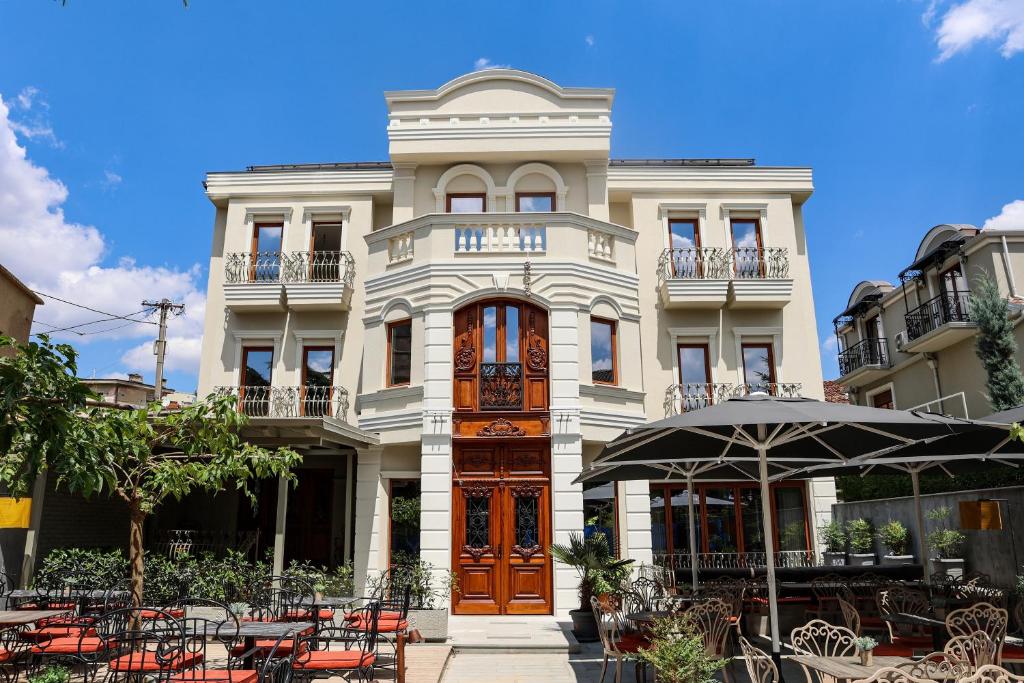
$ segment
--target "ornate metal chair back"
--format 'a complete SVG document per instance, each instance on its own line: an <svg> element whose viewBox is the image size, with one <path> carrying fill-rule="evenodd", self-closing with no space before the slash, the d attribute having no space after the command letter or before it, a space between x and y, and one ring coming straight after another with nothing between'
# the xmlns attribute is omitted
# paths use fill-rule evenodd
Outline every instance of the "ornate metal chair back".
<svg viewBox="0 0 1024 683"><path fill-rule="evenodd" d="M688 622L693 625L704 638L705 650L710 654L724 657L731 623L732 608L730 604L719 599L714 598L706 601L695 604L683 614Z"/></svg>
<svg viewBox="0 0 1024 683"><path fill-rule="evenodd" d="M791 633L791 640L795 653L809 655L827 657L838 657L851 656L856 653L856 646L854 641L857 637L853 631L847 628L833 625L819 619L815 619L800 627L793 629Z"/></svg>
<svg viewBox="0 0 1024 683"><path fill-rule="evenodd" d="M741 650L751 683L779 683L779 673L775 664L769 655L753 645L744 637L740 635L739 640Z"/></svg>
<svg viewBox="0 0 1024 683"><path fill-rule="evenodd" d="M994 641L983 631L977 631L969 635L958 635L951 638L944 647L944 652L958 659L969 663L973 671L984 665L997 663L998 644Z"/></svg>
<svg viewBox="0 0 1024 683"><path fill-rule="evenodd" d="M856 607L850 602L840 596L837 600L839 608L845 627L854 633L859 637L862 631L860 614Z"/></svg>
<svg viewBox="0 0 1024 683"><path fill-rule="evenodd" d="M968 607L955 610L948 613L945 620L947 630L951 636L968 636L977 631L981 631L987 634L995 643L999 644L1003 642L1007 633L1008 621L1008 614L1006 610L988 603L978 603Z"/></svg>
<svg viewBox="0 0 1024 683"><path fill-rule="evenodd" d="M930 603L926 594L922 591L895 586L891 586L877 592L877 602L879 613L883 617L888 615L903 614L922 616L928 616L931 611ZM907 624L899 624L886 621L892 643L898 637L918 636L923 635L923 628Z"/></svg>

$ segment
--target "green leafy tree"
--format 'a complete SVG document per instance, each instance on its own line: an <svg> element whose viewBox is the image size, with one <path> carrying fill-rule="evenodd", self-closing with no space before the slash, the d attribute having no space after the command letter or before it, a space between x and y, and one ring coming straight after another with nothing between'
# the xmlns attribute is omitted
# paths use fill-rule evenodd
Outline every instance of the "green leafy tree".
<svg viewBox="0 0 1024 683"><path fill-rule="evenodd" d="M972 288L970 299L970 315L979 327L976 339L976 352L987 374L986 384L992 409L997 411L1009 409L1024 402L1024 375L1016 358L1017 347L1009 314L1008 302L1001 294L996 283L986 274L979 278Z"/></svg>
<svg viewBox="0 0 1024 683"><path fill-rule="evenodd" d="M235 398L214 395L178 412L162 412L158 403L139 410L114 410L104 407L83 407L90 394L75 377L76 352L68 345L51 345L45 338L39 343L17 345L9 338L1 338L0 348L14 346L15 356L0 358L0 423L4 430L0 439L0 480L15 496L27 495L40 472L47 471L56 478L57 485L86 497L103 494L117 496L127 504L129 516L129 559L133 605L143 604L143 527L146 519L168 496L180 499L196 491L217 492L231 486L256 503L252 483L257 479L281 476L292 478L291 468L302 460L298 454L288 449L269 450L241 441L239 431L247 419L236 410Z"/></svg>

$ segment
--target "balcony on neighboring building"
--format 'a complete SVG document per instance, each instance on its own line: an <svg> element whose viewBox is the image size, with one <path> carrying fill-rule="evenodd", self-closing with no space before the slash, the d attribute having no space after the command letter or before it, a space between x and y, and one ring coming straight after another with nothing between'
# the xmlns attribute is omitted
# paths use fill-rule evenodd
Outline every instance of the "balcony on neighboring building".
<svg viewBox="0 0 1024 683"><path fill-rule="evenodd" d="M852 345L839 354L838 361L840 376L839 382L844 385L853 387L860 386L876 379L887 372L891 365L887 342L885 339L870 337Z"/></svg>
<svg viewBox="0 0 1024 683"><path fill-rule="evenodd" d="M727 303L736 308L781 308L790 301L793 283L789 276L788 250L784 248L675 248L664 250L658 262L658 284L663 305L667 308L721 308Z"/></svg>
<svg viewBox="0 0 1024 683"><path fill-rule="evenodd" d="M250 418L288 419L293 418L331 418L345 422L349 407L348 390L339 386L282 386L248 385L243 386L217 387L217 394L236 396L238 400L238 411Z"/></svg>
<svg viewBox="0 0 1024 683"><path fill-rule="evenodd" d="M936 352L975 335L977 324L971 320L969 308L969 292L950 292L938 295L905 314L906 330L906 340L901 350L908 352Z"/></svg>
<svg viewBox="0 0 1024 683"><path fill-rule="evenodd" d="M251 252L229 253L225 255L225 300L227 307L233 310L264 311L283 310L285 306L295 310L348 310L352 292L354 273L353 259L347 251L302 251L289 253L275 252Z"/></svg>
<svg viewBox="0 0 1024 683"><path fill-rule="evenodd" d="M780 397L797 397L801 395L802 383L765 382L753 384L708 383L671 384L666 390L663 405L666 417L699 409L716 404L734 397L745 396L755 393L763 393Z"/></svg>

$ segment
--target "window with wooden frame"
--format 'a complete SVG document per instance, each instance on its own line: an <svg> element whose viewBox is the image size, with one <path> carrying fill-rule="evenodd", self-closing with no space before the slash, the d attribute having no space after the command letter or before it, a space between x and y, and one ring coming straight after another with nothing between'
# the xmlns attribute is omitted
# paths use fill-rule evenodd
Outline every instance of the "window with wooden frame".
<svg viewBox="0 0 1024 683"><path fill-rule="evenodd" d="M757 278L764 277L765 267L763 255L763 244L760 220L756 218L731 218L730 223L730 232L734 250L735 276L742 278Z"/></svg>
<svg viewBox="0 0 1024 683"><path fill-rule="evenodd" d="M750 392L774 393L776 387L775 368L772 343L746 343L741 346L744 375L744 381Z"/></svg>
<svg viewBox="0 0 1024 683"><path fill-rule="evenodd" d="M307 346L303 348L302 362L302 415L307 416L332 416L332 391L334 368L334 346Z"/></svg>
<svg viewBox="0 0 1024 683"><path fill-rule="evenodd" d="M551 212L555 211L555 193L551 192L517 192L515 195L515 208L516 212Z"/></svg>
<svg viewBox="0 0 1024 683"><path fill-rule="evenodd" d="M389 487L389 566L404 565L411 559L420 558L420 506L421 482L417 479L391 479Z"/></svg>
<svg viewBox="0 0 1024 683"><path fill-rule="evenodd" d="M886 389L871 396L871 405L876 408L891 409L895 409L893 397L893 393L891 389Z"/></svg>
<svg viewBox="0 0 1024 683"><path fill-rule="evenodd" d="M486 194L482 193L448 193L446 196L446 212L451 213L482 213L486 212Z"/></svg>
<svg viewBox="0 0 1024 683"><path fill-rule="evenodd" d="M387 323L388 362L387 367L387 386L395 386L408 385L411 380L411 337L412 325L409 319Z"/></svg>
<svg viewBox="0 0 1024 683"><path fill-rule="evenodd" d="M591 317L591 344L592 382L596 384L617 385L617 322L613 320Z"/></svg>
<svg viewBox="0 0 1024 683"><path fill-rule="evenodd" d="M672 276L679 278L691 278L702 277L703 267L703 261L700 250L701 246L701 239L697 219L687 218L673 218L668 221L669 239L669 245L671 257Z"/></svg>
<svg viewBox="0 0 1024 683"><path fill-rule="evenodd" d="M241 360L239 396L241 411L245 414L251 416L265 416L269 414L274 360L274 347L256 346L246 346L242 348Z"/></svg>
<svg viewBox="0 0 1024 683"><path fill-rule="evenodd" d="M617 487L615 482L600 483L584 482L583 486L584 496L584 537L588 538L597 533L603 534L607 541L610 552L617 557L619 553Z"/></svg>
<svg viewBox="0 0 1024 683"><path fill-rule="evenodd" d="M250 280L254 282L274 282L279 281L280 277L282 257L283 223L255 223L252 236L251 249Z"/></svg>
<svg viewBox="0 0 1024 683"><path fill-rule="evenodd" d="M714 397L710 361L710 352L707 344L677 343L677 356L680 388L679 386L680 409L684 411L693 410L705 407L713 402Z"/></svg>

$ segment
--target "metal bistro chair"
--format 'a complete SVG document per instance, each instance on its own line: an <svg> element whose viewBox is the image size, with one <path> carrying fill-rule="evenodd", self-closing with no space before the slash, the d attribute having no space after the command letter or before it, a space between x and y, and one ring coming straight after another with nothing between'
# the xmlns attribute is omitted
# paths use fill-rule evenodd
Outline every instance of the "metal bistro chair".
<svg viewBox="0 0 1024 683"><path fill-rule="evenodd" d="M603 683L610 657L616 660L615 683L621 683L623 661L639 649L648 647L651 643L640 634L628 632L623 612L615 600L599 601L597 597L591 596L591 603L603 651L603 659L600 682ZM639 661L634 661L637 682L645 679L645 665Z"/></svg>
<svg viewBox="0 0 1024 683"><path fill-rule="evenodd" d="M848 628L833 625L819 619L815 619L800 627L793 629L791 633L791 641L794 652L798 654L823 657L844 657L853 656L856 652L856 634ZM814 672L802 664L807 683L824 683L825 680L820 673Z"/></svg>
<svg viewBox="0 0 1024 683"><path fill-rule="evenodd" d="M22 637L25 626L16 626L0 629L0 673L5 683L16 683L19 677L20 671L26 666L30 653L31 642Z"/></svg>
<svg viewBox="0 0 1024 683"><path fill-rule="evenodd" d="M884 617L888 615L905 614L927 617L931 615L931 606L926 594L922 591L900 587L892 586L878 592L877 602L880 615ZM929 629L908 624L900 624L890 621L886 621L891 644L895 646L904 646L914 648L925 648L930 649L933 645L933 639Z"/></svg>
<svg viewBox="0 0 1024 683"><path fill-rule="evenodd" d="M302 681L325 675L338 676L348 680L372 681L378 658L377 645L377 627L380 621L380 604L374 601L352 612L356 617L347 623L363 624L367 627L335 626L325 626L317 634L304 637L300 642L299 649L293 660L291 674Z"/></svg>
<svg viewBox="0 0 1024 683"><path fill-rule="evenodd" d="M808 619L816 618L828 621L838 615L839 611L838 600L843 599L852 604L856 601L856 597L848 586L846 579L834 573L830 573L823 576L814 578L810 583L811 592L815 603L805 610Z"/></svg>
<svg viewBox="0 0 1024 683"><path fill-rule="evenodd" d="M739 636L740 647L751 683L779 683L779 672L774 662L768 654L752 645L745 637Z"/></svg>
<svg viewBox="0 0 1024 683"><path fill-rule="evenodd" d="M983 631L977 631L969 635L960 635L952 637L945 645L944 652L958 659L969 663L973 671L982 666L996 663L998 652L998 645Z"/></svg>
<svg viewBox="0 0 1024 683"><path fill-rule="evenodd" d="M728 651L728 642L730 633L733 629L731 620L733 609L729 603L715 598L706 601L697 603L684 613L684 618L697 629L704 639L704 649L711 658L729 660ZM726 681L731 681L731 675L728 668L723 668L723 675Z"/></svg>
<svg viewBox="0 0 1024 683"><path fill-rule="evenodd" d="M1024 646L1004 644L1001 650L1001 664L1020 664L1024 663ZM1024 598L1018 597L1013 613L1014 619L1014 623L1017 633L1024 633Z"/></svg>
<svg viewBox="0 0 1024 683"><path fill-rule="evenodd" d="M1001 654L1008 628L1008 614L1006 610L987 603L978 603L969 607L955 610L948 613L945 620L946 628L950 636L969 636L978 631L984 632L997 646L996 660L992 663L1001 664Z"/></svg>

